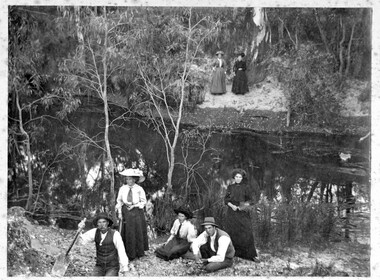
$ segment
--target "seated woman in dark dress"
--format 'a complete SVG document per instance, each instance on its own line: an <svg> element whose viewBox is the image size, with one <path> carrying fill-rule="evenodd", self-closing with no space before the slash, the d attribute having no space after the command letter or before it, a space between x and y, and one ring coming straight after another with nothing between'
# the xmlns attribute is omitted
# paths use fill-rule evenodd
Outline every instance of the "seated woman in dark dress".
<svg viewBox="0 0 380 280"><path fill-rule="evenodd" d="M240 53L234 65L233 70L235 74L233 81L232 90L233 93L238 94L245 94L245 93L249 92L248 86L248 82L246 72L246 62L242 60L245 55L244 53Z"/></svg>
<svg viewBox="0 0 380 280"><path fill-rule="evenodd" d="M235 181L235 183L227 187L227 191L225 197L225 203L228 207L225 230L230 236L235 249L235 256L236 256L258 262L257 254L254 242L253 229L251 219L248 211L245 211L249 206L252 199L252 192L247 184L243 180L246 176L246 172L241 169L235 169L232 174Z"/></svg>
<svg viewBox="0 0 380 280"><path fill-rule="evenodd" d="M170 232L171 234L168 239L161 247L157 248L155 252L156 256L167 261L177 258L179 258L188 252L192 242L197 237L195 228L193 224L187 220L192 218L192 213L187 209L183 207L174 210L177 215L177 218L174 223Z"/></svg>

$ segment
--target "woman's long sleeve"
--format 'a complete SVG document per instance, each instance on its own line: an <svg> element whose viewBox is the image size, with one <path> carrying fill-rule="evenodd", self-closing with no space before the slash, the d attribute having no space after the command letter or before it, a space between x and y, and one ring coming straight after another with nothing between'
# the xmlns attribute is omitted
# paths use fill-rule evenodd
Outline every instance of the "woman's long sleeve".
<svg viewBox="0 0 380 280"><path fill-rule="evenodd" d="M237 66L237 62L235 62L233 68L233 72L236 73L238 68Z"/></svg>
<svg viewBox="0 0 380 280"><path fill-rule="evenodd" d="M226 205L230 202L231 202L231 189L230 184L227 188L227 190L225 196L224 201Z"/></svg>
<svg viewBox="0 0 380 280"><path fill-rule="evenodd" d="M190 222L189 223L188 227L187 238L188 242L192 243L196 238L197 236L197 230L196 230L194 225Z"/></svg>
<svg viewBox="0 0 380 280"><path fill-rule="evenodd" d="M123 185L119 190L116 202L117 202L115 207L118 212L120 212L123 204L122 197L122 193Z"/></svg>
<svg viewBox="0 0 380 280"><path fill-rule="evenodd" d="M242 71L246 71L247 67L246 68L246 63L244 60L242 63L242 67L240 67L244 70Z"/></svg>

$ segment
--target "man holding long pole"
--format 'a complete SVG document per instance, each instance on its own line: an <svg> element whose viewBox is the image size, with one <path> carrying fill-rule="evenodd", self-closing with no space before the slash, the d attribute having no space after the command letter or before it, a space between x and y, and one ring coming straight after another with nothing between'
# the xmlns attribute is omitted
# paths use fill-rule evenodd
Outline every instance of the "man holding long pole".
<svg viewBox="0 0 380 280"><path fill-rule="evenodd" d="M93 221L94 226L96 227L79 236L80 243L85 244L89 242L94 242L96 246L96 263L91 276L118 276L120 270L120 275L130 270L128 269L128 259L120 233L118 231L111 229L113 222L111 218L105 213L100 213ZM84 228L84 221L78 224L78 228Z"/></svg>

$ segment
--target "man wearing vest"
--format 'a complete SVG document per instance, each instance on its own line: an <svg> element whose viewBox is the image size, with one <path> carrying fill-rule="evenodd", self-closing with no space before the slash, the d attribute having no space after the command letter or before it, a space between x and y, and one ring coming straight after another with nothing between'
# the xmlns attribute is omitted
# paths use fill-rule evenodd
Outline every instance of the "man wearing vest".
<svg viewBox="0 0 380 280"><path fill-rule="evenodd" d="M112 219L105 213L100 213L93 221L94 226L98 227L90 230L85 233L80 235L80 241L83 245L89 242L95 242L96 248L96 263L91 276L118 276L120 270L121 274L129 270L128 267L128 259L120 233L110 228L113 223ZM84 223L82 222L78 224L78 228L84 228Z"/></svg>
<svg viewBox="0 0 380 280"><path fill-rule="evenodd" d="M219 270L224 268L231 267L233 263L233 258L235 254L235 250L229 235L225 231L221 230L215 222L214 217L206 217L203 224L205 231L200 234L192 243L192 248L195 258L196 262L200 263L201 262L205 264L205 269L207 272L211 272Z"/></svg>

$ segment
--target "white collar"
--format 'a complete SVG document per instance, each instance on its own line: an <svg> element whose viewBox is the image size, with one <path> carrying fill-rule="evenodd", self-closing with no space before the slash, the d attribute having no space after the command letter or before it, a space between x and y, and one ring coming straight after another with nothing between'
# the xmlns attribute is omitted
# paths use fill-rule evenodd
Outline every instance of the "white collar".
<svg viewBox="0 0 380 280"><path fill-rule="evenodd" d="M216 238L217 230L215 230L215 233L211 236L209 237L213 240Z"/></svg>

